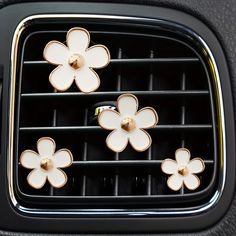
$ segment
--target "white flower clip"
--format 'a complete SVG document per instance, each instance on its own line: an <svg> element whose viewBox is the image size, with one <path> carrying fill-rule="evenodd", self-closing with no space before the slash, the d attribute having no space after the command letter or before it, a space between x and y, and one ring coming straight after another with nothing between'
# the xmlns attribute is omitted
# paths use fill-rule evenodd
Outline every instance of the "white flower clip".
<svg viewBox="0 0 236 236"><path fill-rule="evenodd" d="M74 80L77 86L82 92L87 93L94 91L98 88L100 84L100 80L98 74L91 68L102 68L108 65L110 61L110 54L108 49L103 45L98 44L88 48L90 41L90 34L86 29L77 27L69 30L66 37L67 47L59 41L51 41L45 46L43 54L45 59L50 63L59 66L52 71L49 77L49 80L52 86L59 91L65 91L70 88Z"/></svg>
<svg viewBox="0 0 236 236"><path fill-rule="evenodd" d="M99 125L103 128L109 130L115 130L109 134L106 140L106 143L109 148L115 152L122 152L126 147L129 142L133 148L137 151L144 151L150 147L152 140L150 136L144 129L156 126L158 122L158 116L156 112L153 108L149 107L145 107L138 111L138 99L134 95L130 94L124 94L119 97L117 101L117 107L119 112L109 109L104 110L99 114L98 119Z"/></svg>
<svg viewBox="0 0 236 236"><path fill-rule="evenodd" d="M200 185L200 179L195 175L204 171L205 167L204 161L200 158L195 158L191 160L190 159L191 155L189 150L185 148L179 148L181 149L177 149L175 153L175 157L176 161L171 159L165 159L162 163L161 168L163 172L169 175L172 175L167 179L167 184L169 188L175 191L178 191L184 185L190 190L194 190L198 188Z"/></svg>
<svg viewBox="0 0 236 236"><path fill-rule="evenodd" d="M42 188L45 184L47 179L52 186L56 188L61 188L66 184L67 180L67 174L59 168L64 168L68 167L72 164L73 158L72 153L67 149L61 149L56 152L56 145L55 141L51 138L47 137L44 137L39 139L37 143L37 147L38 153L37 153L32 150L27 150L23 151L20 157L20 162L22 166L28 169L34 169L28 174L27 180L30 186L36 189Z"/></svg>

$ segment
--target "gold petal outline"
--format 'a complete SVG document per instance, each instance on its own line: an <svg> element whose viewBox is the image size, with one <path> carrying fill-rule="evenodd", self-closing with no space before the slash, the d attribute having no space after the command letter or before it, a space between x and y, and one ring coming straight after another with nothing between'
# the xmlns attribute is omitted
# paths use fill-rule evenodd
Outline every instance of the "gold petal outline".
<svg viewBox="0 0 236 236"><path fill-rule="evenodd" d="M40 137L42 138L38 139L37 143L36 147L37 145L37 150L39 154L38 146L39 142L41 142L43 140L47 140L52 142L54 147L54 152L52 153L55 153L56 149L56 144L54 140L55 139L53 139L49 137Z"/></svg>
<svg viewBox="0 0 236 236"><path fill-rule="evenodd" d="M189 164L193 161L195 160L199 160L202 164L203 169L199 172L193 173L191 174L197 174L202 173L205 169L205 164L203 160L199 157L195 157L197 158L192 158L194 159L190 160L188 164Z"/></svg>
<svg viewBox="0 0 236 236"><path fill-rule="evenodd" d="M54 153L52 157L54 159L54 163L56 158L54 156L58 153L63 151L67 151L65 152L69 153L70 159L70 163L67 165L66 166L57 168L57 169L66 168L67 168L72 165L73 161L73 154L72 153L69 149L64 148L60 149Z"/></svg>
<svg viewBox="0 0 236 236"><path fill-rule="evenodd" d="M159 121L159 117L156 111L153 107L148 107L150 106L146 107L145 107L139 110L135 113L135 116L139 114L138 113L144 110L152 110L153 114L154 112L155 119L155 123L152 125L146 128L142 128L145 129L149 129L156 126L157 125Z"/></svg>
<svg viewBox="0 0 236 236"><path fill-rule="evenodd" d="M165 172L163 167L164 163L164 162L169 161L170 161L176 164L177 165L178 165L177 161L173 160L174 159L166 158L168 159L164 159L161 164L161 168L162 172L168 175L173 175L173 173L171 174Z"/></svg>
<svg viewBox="0 0 236 236"><path fill-rule="evenodd" d="M32 150L28 149L24 150L21 154L19 159L20 163L23 167L27 169L31 169L31 170L36 168L30 168L23 165L22 160L23 156L26 152L30 152L34 154L40 159L40 157L39 153L36 152Z"/></svg>
<svg viewBox="0 0 236 236"><path fill-rule="evenodd" d="M122 99L124 97L130 97L134 98L134 99L136 103L136 109L135 116L138 110L139 104L138 98L134 95L130 93L125 93L127 94L123 94L118 97L117 102L117 108L120 114L121 114L119 107L119 103L120 99Z"/></svg>
<svg viewBox="0 0 236 236"><path fill-rule="evenodd" d="M45 184L47 180L47 176L45 176L45 180L44 180L43 184L38 187L33 186L30 182L30 180L29 180L32 173L38 171L38 170L39 169L35 168L28 174L27 179L27 181L30 186L35 189L41 189Z"/></svg>
<svg viewBox="0 0 236 236"><path fill-rule="evenodd" d="M176 154L177 154L177 152L179 152L179 151L185 151L188 152L189 155L189 161L188 162L188 164L191 158L191 152L187 148L183 148L183 147L182 148L179 148L175 151L175 159L176 159ZM176 161L177 161L177 160ZM178 162L177 163L178 163Z"/></svg>
<svg viewBox="0 0 236 236"><path fill-rule="evenodd" d="M104 115L102 114L106 112L104 111L108 111L106 110L116 113L119 117L120 115L120 113L114 110L112 110L108 108L107 108L103 110L99 113L97 120L98 118L98 122L100 126L101 127L106 130L118 130L116 129L109 129L103 126L100 121L101 120L101 116Z"/></svg>
<svg viewBox="0 0 236 236"><path fill-rule="evenodd" d="M82 31L86 33L88 37L88 40L87 45L85 51L87 50L90 43L90 35L89 31L84 28L80 27L74 27L70 29L69 29L66 36L66 40L67 48L69 48L68 43L69 34L73 31Z"/></svg>
<svg viewBox="0 0 236 236"><path fill-rule="evenodd" d="M152 139L150 135L146 130L142 129L139 130L143 131L148 137L149 141L148 147L147 145L146 147L142 149L138 149L133 145L132 144L130 141L130 138L128 138L130 146L136 151L138 152L142 152L147 150L151 145L152 143Z"/></svg>
<svg viewBox="0 0 236 236"><path fill-rule="evenodd" d="M47 59L46 55L46 51L50 44L55 43L59 44L66 48L68 50L69 50L67 46L59 41L55 40L51 40L53 41L49 41L46 45L43 52L43 58L49 63L53 65L62 65L64 64L59 64L52 62L51 61Z"/></svg>
<svg viewBox="0 0 236 236"><path fill-rule="evenodd" d="M111 58L109 50L105 45L100 44L96 44L96 45L90 47L85 50L85 53L89 51L89 50L97 47L101 47L104 48L108 56L108 58L107 62L104 66L98 67L89 67L90 69L95 68L95 69L100 68L101 69L107 67L110 62Z"/></svg>
<svg viewBox="0 0 236 236"><path fill-rule="evenodd" d="M171 178L176 177L178 176L170 175L172 176L169 176L167 181L167 185L170 189L174 191L178 191L184 186L184 182L182 178L182 183L178 189L174 189L171 187L169 182Z"/></svg>
<svg viewBox="0 0 236 236"><path fill-rule="evenodd" d="M68 178L65 172L59 168L55 168L58 170L63 174L65 178L63 183L61 185L57 186L53 185L49 179L47 174L47 178L46 178L51 186L54 188L58 189L61 188L66 185L66 184L68 180Z"/></svg>
<svg viewBox="0 0 236 236"><path fill-rule="evenodd" d="M95 91L99 88L101 83L100 78L96 72L91 68L88 67L88 69L92 71L94 73L98 80L97 79L98 83L98 84L95 88L88 92L87 91L83 91L80 87L80 86L76 79L75 78L75 83L77 87L78 87L80 91L86 94L88 94ZM79 82L79 77L78 80Z"/></svg>
<svg viewBox="0 0 236 236"><path fill-rule="evenodd" d="M49 76L49 81L53 88L54 87L57 91L62 92L63 92L69 89L73 83L75 79L73 77L72 82L69 87L65 89L61 89L56 86L54 86L56 85L52 83L51 80L52 75L55 71L64 66L65 65L61 65L57 66L57 67L53 69L53 72L52 70Z"/></svg>
<svg viewBox="0 0 236 236"><path fill-rule="evenodd" d="M107 147L111 150L117 153L119 153L123 151L123 149L124 151L127 146L129 142L128 136L127 139L126 143L123 148L119 150L115 150L111 147L108 145L108 140L112 134L116 132L117 130L118 129L114 129L107 137L105 142L106 142Z"/></svg>
<svg viewBox="0 0 236 236"><path fill-rule="evenodd" d="M184 179L186 178L183 178L183 182L185 187L190 190L193 191L197 189L200 185L201 181L200 183L200 180L198 176L194 174L189 174L195 176L197 178L198 184L195 188L190 188L185 184Z"/></svg>

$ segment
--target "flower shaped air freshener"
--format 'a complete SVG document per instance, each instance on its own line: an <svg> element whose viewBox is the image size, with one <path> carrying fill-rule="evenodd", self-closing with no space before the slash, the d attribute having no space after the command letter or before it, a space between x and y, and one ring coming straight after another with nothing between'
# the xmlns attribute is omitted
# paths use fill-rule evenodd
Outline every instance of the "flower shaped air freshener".
<svg viewBox="0 0 236 236"><path fill-rule="evenodd" d="M38 153L37 153L32 150L27 150L23 151L20 157L20 162L22 166L28 169L34 169L28 174L27 180L30 186L36 189L42 188L46 182L47 179L52 186L56 188L61 188L66 184L67 180L67 174L59 168L64 168L68 167L72 164L73 158L72 153L67 149L61 149L55 152L56 148L56 144L54 140L48 137L44 137L39 139L37 143L37 147Z"/></svg>
<svg viewBox="0 0 236 236"><path fill-rule="evenodd" d="M89 32L85 29L76 27L69 30L66 38L67 46L57 41L50 41L46 46L43 54L45 59L50 63L59 66L53 70L49 76L49 80L52 86L59 91L65 91L70 88L74 80L77 86L82 92L87 93L94 91L98 88L100 84L100 80L98 74L91 68L102 68L108 65L110 61L110 54L108 49L103 45L98 44L88 48L90 41L90 36Z"/></svg>
<svg viewBox="0 0 236 236"><path fill-rule="evenodd" d="M145 107L138 111L138 99L134 95L130 94L124 94L119 97L117 101L117 107L119 112L109 109L104 110L99 114L98 119L99 125L103 128L109 130L115 130L109 134L106 140L106 143L109 148L115 152L122 152L126 147L129 142L133 148L137 151L145 151L151 146L152 140L150 136L144 129L150 128L155 126L158 122L158 116L156 112L153 108L149 107Z"/></svg>
<svg viewBox="0 0 236 236"><path fill-rule="evenodd" d="M195 158L191 160L190 159L191 155L189 150L185 148L179 148L181 149L177 149L175 153L175 157L176 161L171 159L165 159L162 163L161 168L163 172L169 175L172 175L168 178L167 183L168 187L173 190L178 191L184 184L189 190L193 190L197 189L200 185L200 179L194 174L197 174L203 172L205 168L205 164L201 158Z"/></svg>

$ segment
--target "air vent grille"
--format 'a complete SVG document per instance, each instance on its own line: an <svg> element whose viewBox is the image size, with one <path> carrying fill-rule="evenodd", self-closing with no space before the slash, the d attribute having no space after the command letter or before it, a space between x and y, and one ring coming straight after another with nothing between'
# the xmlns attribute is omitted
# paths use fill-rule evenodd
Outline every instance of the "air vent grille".
<svg viewBox="0 0 236 236"><path fill-rule="evenodd" d="M118 24L114 22L106 23L81 20L82 21L70 22L64 21L37 22L26 28L20 40L16 88L17 95L15 118L14 184L19 200L25 206L44 209L57 208L66 209L97 208L101 207L110 209L125 208L185 209L197 207L209 199L217 179L217 165L216 130L214 104L212 100L211 81L205 59L194 43L182 35L163 27L154 27L122 22ZM68 91L63 93L55 92L48 82L48 76L54 67L43 60L42 51L49 40L56 40L64 42L67 30L76 26L87 28L91 33L92 44L102 43L110 49L111 55L111 63L107 68L98 71L101 79L101 85L98 91L88 95L79 92L75 85ZM158 113L160 118L158 126L149 130L154 142L148 151L138 153L129 148L119 154L112 153L105 145L105 139L108 133L100 128L97 124L89 122L91 110L94 104L106 101L115 101L119 95L127 92L132 93L138 97L141 107L148 105L154 107ZM73 166L65 170L68 176L68 184L61 189L54 189L47 184L40 190L34 190L27 184L26 180L29 170L22 168L18 162L20 153L26 149L36 150L36 143L39 138L46 136L52 137L56 141L58 149L67 148L71 150L74 156ZM168 177L161 172L160 165L163 159L174 158L175 149L186 146L191 152L193 157L202 157L206 165L205 171L199 175L202 185L196 190L191 192L182 188L179 192L174 192L168 189L166 183Z"/></svg>

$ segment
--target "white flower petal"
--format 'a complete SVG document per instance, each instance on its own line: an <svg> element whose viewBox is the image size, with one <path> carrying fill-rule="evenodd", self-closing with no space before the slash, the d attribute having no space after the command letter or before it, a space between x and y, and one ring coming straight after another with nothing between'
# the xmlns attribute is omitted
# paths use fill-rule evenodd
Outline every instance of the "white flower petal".
<svg viewBox="0 0 236 236"><path fill-rule="evenodd" d="M177 162L179 166L187 166L188 162L189 164L190 156L191 156L189 150L185 148L179 148L181 149L177 149L175 153L175 157Z"/></svg>
<svg viewBox="0 0 236 236"><path fill-rule="evenodd" d="M149 148L152 142L152 140L150 136L146 131L138 129L135 130L129 133L129 140L132 147L137 151L144 151Z"/></svg>
<svg viewBox="0 0 236 236"><path fill-rule="evenodd" d="M158 116L156 112L153 108L149 107L146 107L138 111L135 117L135 120L138 128L148 128L154 126L158 123Z"/></svg>
<svg viewBox="0 0 236 236"><path fill-rule="evenodd" d="M100 126L105 129L111 130L120 128L120 114L117 112L113 110L108 109L103 111L99 114L98 121Z"/></svg>
<svg viewBox="0 0 236 236"><path fill-rule="evenodd" d="M78 53L84 55L86 49L88 48L90 40L90 35L88 31L86 29L77 27L69 30L67 34L67 45L69 48L71 53Z"/></svg>
<svg viewBox="0 0 236 236"><path fill-rule="evenodd" d="M190 174L184 177L184 183L186 187L190 190L194 190L199 187L200 183L200 181L198 177L192 174Z"/></svg>
<svg viewBox="0 0 236 236"><path fill-rule="evenodd" d="M54 154L56 147L55 141L52 139L48 137L42 137L44 138L40 138L37 143L37 148L39 153L41 157L42 158L49 158Z"/></svg>
<svg viewBox="0 0 236 236"><path fill-rule="evenodd" d="M38 168L40 164L40 159L39 155L35 152L31 150L27 150L23 151L20 157L20 162L23 167L30 169Z"/></svg>
<svg viewBox="0 0 236 236"><path fill-rule="evenodd" d="M92 47L91 47L86 51L85 56L86 66L93 68L100 68L104 67L109 64L110 59L110 55L109 51L105 46L101 45L96 45Z"/></svg>
<svg viewBox="0 0 236 236"><path fill-rule="evenodd" d="M44 172L39 169L34 169L34 170L30 172L27 178L27 180L30 186L31 186L36 189L39 189L43 187L46 182L47 177L46 172Z"/></svg>
<svg viewBox="0 0 236 236"><path fill-rule="evenodd" d="M49 172L48 173L48 180L51 185L56 188L60 188L64 186L67 182L67 176L64 171L63 171L59 169L55 169Z"/></svg>
<svg viewBox="0 0 236 236"><path fill-rule="evenodd" d="M167 181L167 184L169 188L175 191L177 191L182 187L183 183L183 177L177 174L173 174L175 175L170 176Z"/></svg>
<svg viewBox="0 0 236 236"><path fill-rule="evenodd" d="M74 79L75 71L68 65L62 65L64 66L59 66L52 71L49 77L49 80L52 86L59 91L64 91L68 89L72 84Z"/></svg>
<svg viewBox="0 0 236 236"><path fill-rule="evenodd" d="M177 162L171 159L166 159L162 162L161 167L162 171L167 174L177 174L178 172L178 166Z"/></svg>
<svg viewBox="0 0 236 236"><path fill-rule="evenodd" d="M73 158L72 153L67 149L62 149L58 150L53 156L53 159L55 167L60 168L64 168L70 166L72 164Z"/></svg>
<svg viewBox="0 0 236 236"><path fill-rule="evenodd" d="M119 97L117 101L118 105L118 109L121 114L121 116L131 115L135 115L138 109L138 100L135 95L129 94L124 94L120 96Z"/></svg>
<svg viewBox="0 0 236 236"><path fill-rule="evenodd" d="M81 91L85 93L89 93L95 91L100 85L100 81L99 77L96 72L89 68L85 67L83 67L77 71L77 74L75 80L76 84Z"/></svg>
<svg viewBox="0 0 236 236"><path fill-rule="evenodd" d="M128 138L127 133L119 129L120 130L115 130L109 134L106 140L107 146L112 150L115 152L122 152L126 147L128 143Z"/></svg>
<svg viewBox="0 0 236 236"><path fill-rule="evenodd" d="M49 62L53 64L60 65L64 64L68 62L69 52L68 48L63 44L57 41L52 41L48 43L44 49L44 50L43 54L45 59Z"/></svg>
<svg viewBox="0 0 236 236"><path fill-rule="evenodd" d="M193 159L189 162L188 167L190 173L194 173L195 174L200 173L205 169L205 165L202 159L200 158L195 158Z"/></svg>

